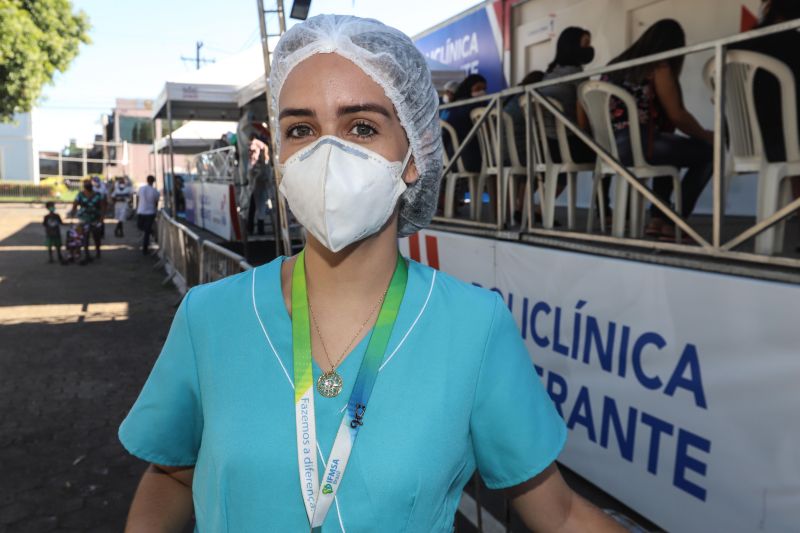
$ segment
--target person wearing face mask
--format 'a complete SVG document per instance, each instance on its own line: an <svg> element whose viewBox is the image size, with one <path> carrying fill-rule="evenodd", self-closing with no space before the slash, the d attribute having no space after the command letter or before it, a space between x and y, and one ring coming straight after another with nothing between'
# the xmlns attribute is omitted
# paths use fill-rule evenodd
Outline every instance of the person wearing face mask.
<svg viewBox="0 0 800 533"><path fill-rule="evenodd" d="M151 463L135 494L126 531L181 531L194 510L197 531L449 532L465 484L477 466L490 488L510 488L523 522L537 531L622 531L612 520L569 490L553 463L567 438L565 426L540 382L510 312L499 296L400 256L397 239L426 227L435 209L443 162L436 93L424 58L407 36L374 20L323 14L291 27L274 50L270 81L271 111L281 174L279 189L308 235L304 251L217 282L191 288L180 306L163 349L142 392L119 430L120 440L131 453Z"/></svg>
<svg viewBox="0 0 800 533"><path fill-rule="evenodd" d="M594 61L595 51L591 44L591 34L588 30L578 27L568 27L561 32L557 41L555 58L549 65L544 77L545 81L552 80L582 72L584 66ZM576 80L546 87L539 90L540 94L559 103L564 114L571 122L575 123L582 129L587 130L588 121L584 110L578 101L578 87L584 80ZM567 129L567 138L572 158L577 163L586 163L595 162L596 153ZM558 162L562 160L556 132L555 116L545 111L544 116L545 130L549 149L552 159ZM603 183L606 214L610 217L609 194L610 179L604 179ZM556 196L560 195L566 184L566 175L559 175Z"/></svg>
<svg viewBox="0 0 800 533"><path fill-rule="evenodd" d="M101 255L101 248L103 229L103 215L106 203L103 195L96 191L93 181L90 178L83 181L83 189L77 194L72 207L72 214L77 212L77 216L88 232L95 244L95 258L99 259ZM84 242L85 244L84 257L79 264L85 265L93 260L89 251L89 240L88 238Z"/></svg>
<svg viewBox="0 0 800 533"><path fill-rule="evenodd" d="M591 34L587 30L577 27L569 27L562 31L558 38L555 58L549 65L543 81L547 81L583 72L583 66L593 62L595 51L591 44ZM556 101L560 104L565 116L571 121L583 129L587 128L588 122L584 111L578 100L577 90L582 80L577 80L549 86L539 90L540 94ZM568 133L568 140L573 158L577 162L592 162L595 158L595 153L575 136ZM560 153L556 134L555 119L550 113L545 113L545 128L551 154L556 161L560 161Z"/></svg>
<svg viewBox="0 0 800 533"><path fill-rule="evenodd" d="M487 102L478 102L448 109L449 115L446 120L456 131L459 141L463 141L473 126L470 113L474 108L487 105ZM486 94L487 84L486 79L479 74L470 74L458 85L453 97L453 103L484 95ZM481 171L481 156L477 137L474 137L462 153L462 157L466 170L473 172ZM449 138L445 137L445 148L451 156L458 147L450 147Z"/></svg>
<svg viewBox="0 0 800 533"><path fill-rule="evenodd" d="M442 97L442 103L446 104L454 101L455 93L459 85L458 81L452 80L447 82L444 86Z"/></svg>

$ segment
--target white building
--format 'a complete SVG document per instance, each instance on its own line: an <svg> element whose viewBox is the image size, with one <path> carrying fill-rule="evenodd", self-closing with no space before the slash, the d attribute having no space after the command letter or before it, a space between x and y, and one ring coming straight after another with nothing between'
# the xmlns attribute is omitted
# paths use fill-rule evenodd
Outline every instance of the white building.
<svg viewBox="0 0 800 533"><path fill-rule="evenodd" d="M9 123L0 123L0 180L11 180L38 183L39 179L39 169L37 152L34 148L33 131L33 113L24 113L15 115L13 121Z"/></svg>

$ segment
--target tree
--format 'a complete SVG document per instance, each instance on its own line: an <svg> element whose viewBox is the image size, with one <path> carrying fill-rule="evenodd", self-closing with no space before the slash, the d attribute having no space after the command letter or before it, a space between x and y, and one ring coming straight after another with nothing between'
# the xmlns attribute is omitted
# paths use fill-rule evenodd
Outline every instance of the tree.
<svg viewBox="0 0 800 533"><path fill-rule="evenodd" d="M10 121L15 113L28 112L35 104L45 84L51 83L56 72L64 72L77 54L81 43L90 44L88 35L89 23L87 15L82 11L74 12L70 0L0 0L0 122Z"/></svg>

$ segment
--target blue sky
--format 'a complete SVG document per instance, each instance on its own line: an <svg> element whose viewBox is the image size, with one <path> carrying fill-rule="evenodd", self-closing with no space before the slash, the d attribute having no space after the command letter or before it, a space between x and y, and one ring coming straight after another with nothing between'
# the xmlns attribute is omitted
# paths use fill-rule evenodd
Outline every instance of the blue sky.
<svg viewBox="0 0 800 533"><path fill-rule="evenodd" d="M219 61L259 43L257 0L142 0L125 2L102 0L73 0L73 5L87 13L91 21L91 44L83 47L65 74L57 74L53 85L45 87L43 99L34 116L34 136L39 150L57 150L75 138L79 144L91 141L100 131L100 116L113 108L115 98L155 98L166 80L195 68L193 63L181 61L180 57L195 57L195 41L204 41L201 56ZM312 0L310 14L341 13L376 18L412 36L476 4L478 0ZM293 0L285 0L287 12ZM273 2L265 0L266 7Z"/></svg>

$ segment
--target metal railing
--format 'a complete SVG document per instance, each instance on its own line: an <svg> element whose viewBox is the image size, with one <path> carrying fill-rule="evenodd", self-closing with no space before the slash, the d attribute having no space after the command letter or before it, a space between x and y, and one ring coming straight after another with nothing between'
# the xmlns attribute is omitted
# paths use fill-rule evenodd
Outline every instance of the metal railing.
<svg viewBox="0 0 800 533"><path fill-rule="evenodd" d="M203 181L234 182L237 164L235 146L228 146L199 153L194 157L194 165L199 180Z"/></svg>
<svg viewBox="0 0 800 533"><path fill-rule="evenodd" d="M196 285L217 280L252 268L243 257L210 241L201 239L199 235L161 210L158 215L157 228L159 247L159 261L154 268L164 267L168 273L162 284L166 284L172 281L182 293Z"/></svg>
<svg viewBox="0 0 800 533"><path fill-rule="evenodd" d="M215 243L206 240L202 242L200 252L201 256L200 265L200 283L208 283L252 268L244 259L243 257Z"/></svg>
<svg viewBox="0 0 800 533"><path fill-rule="evenodd" d="M714 51L715 80L725 80L725 60L726 48L731 45L764 36L800 28L800 20L794 20L730 37L702 43L522 87L515 87L496 93L440 106L441 110L476 104L485 105L484 111L454 151L443 171L444 177L452 169L487 120L496 120L495 144L491 147L502 167L505 152L504 143L514 139L506 139L502 121L504 104L511 98L526 96L529 110L533 109L530 103L535 102L560 122L574 135L595 152L599 160L609 167L636 192L660 209L684 234L692 238L699 246L575 231L549 229L533 226L533 212L527 212L527 225L517 230L505 227L501 207L507 199L501 197L501 176L497 176L494 203L494 222L453 217L434 216L434 222L463 227L465 232L490 233L507 238L525 240L527 235L587 241L631 247L685 253L713 258L800 268L800 259L739 251L735 249L800 210L800 199L796 199L765 219L757 222L723 243L722 228L724 220L723 185L726 146L724 132L725 83L714 83L714 118L713 175L711 181L713 197L711 239L704 238L684 219L632 174L626 167L598 144L591 135L570 120L539 92L543 88L566 83L585 81L601 75L697 52ZM536 155L532 149L537 133L532 123L535 119L525 112L527 171L526 180L528 195L533 197L535 173ZM482 191L470 200L481 201ZM542 210L555 207L542 205ZM532 200L526 204L531 209ZM540 203L547 200L540 197Z"/></svg>
<svg viewBox="0 0 800 533"><path fill-rule="evenodd" d="M18 183L7 181L0 181L0 200L11 201L43 201L56 200L57 198L55 189L51 186L47 185L40 185L22 182Z"/></svg>

